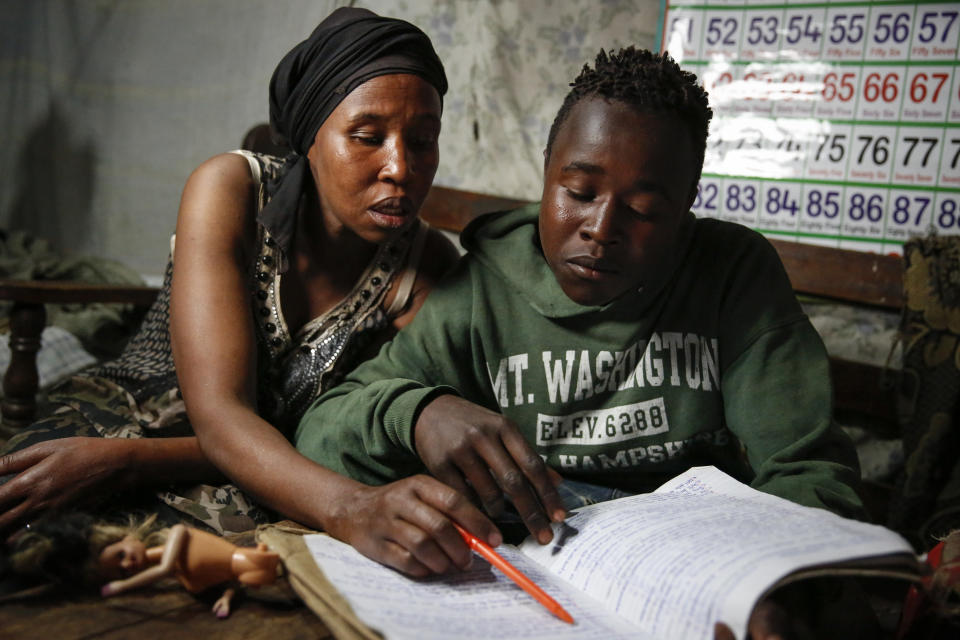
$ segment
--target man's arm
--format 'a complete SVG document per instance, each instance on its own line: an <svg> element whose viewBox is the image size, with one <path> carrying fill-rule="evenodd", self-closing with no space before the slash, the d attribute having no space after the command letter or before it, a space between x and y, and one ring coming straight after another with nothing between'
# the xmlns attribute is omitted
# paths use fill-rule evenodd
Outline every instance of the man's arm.
<svg viewBox="0 0 960 640"><path fill-rule="evenodd" d="M827 356L819 336L805 318L791 325L774 330L762 336L737 360L724 377L723 387L728 425L745 447L747 456L755 475L752 487L805 505L825 508L845 516L864 518L863 506L856 492L860 477L858 462L853 444L832 418L832 390Z"/></svg>
<svg viewBox="0 0 960 640"><path fill-rule="evenodd" d="M416 453L414 441L415 422L421 408L432 399L444 393L459 394L461 389L473 389L469 368L472 355L469 343L470 299L469 273L459 267L429 295L410 325L406 327L373 358L361 364L346 376L342 383L319 397L301 419L295 437L296 448L309 458L328 468L368 484L383 484L425 470Z"/></svg>
<svg viewBox="0 0 960 640"><path fill-rule="evenodd" d="M731 348L731 361L726 363L722 376L722 388L727 426L740 440L755 475L752 487L805 505L825 508L846 516L864 518L864 509L855 487L859 485L859 466L852 442L833 420L832 388L827 354L821 339L801 310L774 249L762 240L741 257L742 262L728 294L722 316L727 339L721 342Z"/></svg>
<svg viewBox="0 0 960 640"><path fill-rule="evenodd" d="M322 395L301 420L295 439L298 450L327 468L368 484L381 484L426 471L467 497L477 498L492 516L500 515L506 494L533 533L544 543L552 537L549 521L562 519L564 513L554 480L542 459L510 420L489 408L497 406L482 364L484 360L472 330L473 296L467 268L459 269L433 291L413 322L405 328L373 359L357 367L341 385Z"/></svg>

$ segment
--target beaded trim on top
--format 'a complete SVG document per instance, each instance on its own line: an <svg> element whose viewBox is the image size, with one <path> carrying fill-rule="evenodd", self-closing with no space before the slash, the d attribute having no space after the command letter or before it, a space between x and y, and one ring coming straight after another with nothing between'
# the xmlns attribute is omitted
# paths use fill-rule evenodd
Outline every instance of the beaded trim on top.
<svg viewBox="0 0 960 640"><path fill-rule="evenodd" d="M389 321L381 305L393 279L405 265L413 238L420 223L417 221L380 247L354 288L344 299L328 311L307 323L292 336L282 313L280 290L281 275L278 268L277 244L264 227L259 227L260 249L252 278L258 339L266 361L261 363L262 380L268 388L268 397L261 396L261 411L270 417L277 427L295 421L317 396L334 381L338 371L351 368L355 364L349 356L344 357L348 350L360 350L373 333L381 330Z"/></svg>
<svg viewBox="0 0 960 640"><path fill-rule="evenodd" d="M363 274L358 280L358 286L340 302L322 315L309 321L298 332L297 341L301 343L301 350L311 342L332 323L348 324L354 316L365 313L372 307L380 304L398 267L398 261L405 257L417 226L415 223L403 231L397 237L381 246ZM281 312L279 289L282 276L277 269L277 245L267 230L260 226L260 252L257 259L257 269L254 275L254 296L257 301L256 312L259 327L273 358L281 357L289 348L292 341L289 329ZM329 338L319 341L318 347L330 343Z"/></svg>
<svg viewBox="0 0 960 640"><path fill-rule="evenodd" d="M280 311L279 297L280 275L276 268L278 248L275 241L264 228L260 227L260 244L261 249L256 262L256 272L254 276L256 307L256 315L261 333L266 339L266 345L270 348L271 355L276 356L284 350L285 345L289 345L290 337L286 324Z"/></svg>

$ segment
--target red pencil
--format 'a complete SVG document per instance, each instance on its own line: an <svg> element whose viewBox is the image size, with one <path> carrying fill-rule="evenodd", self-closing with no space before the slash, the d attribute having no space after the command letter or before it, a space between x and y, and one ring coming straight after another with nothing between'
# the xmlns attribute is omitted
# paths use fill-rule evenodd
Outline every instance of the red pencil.
<svg viewBox="0 0 960 640"><path fill-rule="evenodd" d="M501 570L504 574L539 602L553 614L565 622L573 624L575 619L558 603L531 580L502 557L488 545L474 536L454 522L454 525L470 547L494 566Z"/></svg>

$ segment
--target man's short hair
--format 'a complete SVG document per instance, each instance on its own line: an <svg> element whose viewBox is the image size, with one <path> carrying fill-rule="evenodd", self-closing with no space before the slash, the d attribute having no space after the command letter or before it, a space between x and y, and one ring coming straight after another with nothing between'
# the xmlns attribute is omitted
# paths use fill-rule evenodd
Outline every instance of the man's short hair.
<svg viewBox="0 0 960 640"><path fill-rule="evenodd" d="M585 98L598 97L622 102L642 113L676 116L687 127L697 160L695 171L698 180L703 163L709 124L712 114L706 92L698 83L696 75L681 69L669 54L657 54L631 46L609 55L602 49L596 57L593 68L586 64L573 83L550 129L545 155L549 159L555 137L574 105Z"/></svg>

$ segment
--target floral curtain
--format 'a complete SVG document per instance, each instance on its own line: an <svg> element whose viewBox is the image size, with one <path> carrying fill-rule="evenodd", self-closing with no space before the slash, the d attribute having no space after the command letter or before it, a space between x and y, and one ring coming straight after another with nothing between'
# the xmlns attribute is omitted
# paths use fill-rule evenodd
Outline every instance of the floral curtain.
<svg viewBox="0 0 960 640"><path fill-rule="evenodd" d="M901 329L904 350L899 399L905 463L890 509L890 526L903 532L920 548L928 549L951 530L960 528L960 238L953 236L930 236L910 240L903 246L906 265L904 280L906 303Z"/></svg>

